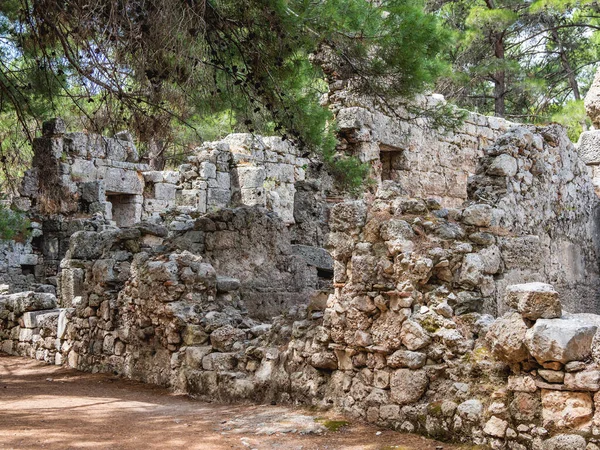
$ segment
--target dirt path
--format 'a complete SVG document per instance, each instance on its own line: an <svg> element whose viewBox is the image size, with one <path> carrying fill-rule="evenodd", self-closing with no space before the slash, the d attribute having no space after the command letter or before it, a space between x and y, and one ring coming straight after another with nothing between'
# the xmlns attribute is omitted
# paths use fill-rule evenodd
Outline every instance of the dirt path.
<svg viewBox="0 0 600 450"><path fill-rule="evenodd" d="M459 448L411 435L402 434L357 423L352 423L336 432L328 431L314 419L313 413L288 407L257 405L224 405L201 402L172 394L162 388L128 381L106 375L94 375L43 364L35 361L0 354L0 449L189 449L215 450L234 449L254 449L309 450L318 449L417 450L454 449Z"/></svg>

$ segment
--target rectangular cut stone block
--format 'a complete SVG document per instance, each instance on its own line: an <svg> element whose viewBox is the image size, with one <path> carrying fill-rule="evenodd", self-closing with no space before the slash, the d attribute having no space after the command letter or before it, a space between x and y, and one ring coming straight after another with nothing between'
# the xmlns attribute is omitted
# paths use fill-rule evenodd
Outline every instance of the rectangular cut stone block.
<svg viewBox="0 0 600 450"><path fill-rule="evenodd" d="M259 188L263 186L265 179L265 172L264 168L260 167L246 166L239 166L237 169L237 174L240 188Z"/></svg>
<svg viewBox="0 0 600 450"><path fill-rule="evenodd" d="M53 317L58 317L60 313L59 308L54 310L45 310L28 312L24 313L22 317L23 321L24 328L29 328L33 329L39 327L41 323Z"/></svg>
<svg viewBox="0 0 600 450"><path fill-rule="evenodd" d="M580 136L577 151L581 159L588 165L600 165L600 130L584 131Z"/></svg>
<svg viewBox="0 0 600 450"><path fill-rule="evenodd" d="M78 182L87 182L96 181L98 172L96 167L92 161L79 158L76 158L71 166L71 177L73 181Z"/></svg>
<svg viewBox="0 0 600 450"><path fill-rule="evenodd" d="M106 168L104 174L105 191L112 193L135 194L143 195L143 190L144 184L142 175L135 171L115 168Z"/></svg>
<svg viewBox="0 0 600 450"><path fill-rule="evenodd" d="M215 188L209 188L207 196L207 205L209 206L222 207L226 207L229 203L231 199L231 192L228 190L219 189Z"/></svg>
<svg viewBox="0 0 600 450"><path fill-rule="evenodd" d="M600 390L600 371L596 370L587 370L579 372L571 373L566 373L564 377L564 383L565 387L572 390L589 391L595 392Z"/></svg>
<svg viewBox="0 0 600 450"><path fill-rule="evenodd" d="M266 205L266 197L265 192L263 188L252 188L250 189L241 189L240 194L241 192L241 200L244 205L253 206L255 205L264 206Z"/></svg>
<svg viewBox="0 0 600 450"><path fill-rule="evenodd" d="M176 185L168 183L156 183L154 186L154 198L161 200L175 200L176 192L177 188Z"/></svg>
<svg viewBox="0 0 600 450"><path fill-rule="evenodd" d="M71 155L86 158L88 153L88 135L79 131L74 133L68 133L64 135L64 149Z"/></svg>

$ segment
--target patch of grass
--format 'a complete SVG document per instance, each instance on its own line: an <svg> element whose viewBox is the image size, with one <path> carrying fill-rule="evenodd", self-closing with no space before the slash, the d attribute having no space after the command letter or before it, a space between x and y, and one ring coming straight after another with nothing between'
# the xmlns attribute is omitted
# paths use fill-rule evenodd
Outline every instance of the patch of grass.
<svg viewBox="0 0 600 450"><path fill-rule="evenodd" d="M314 419L316 422L321 424L330 431L335 432L339 431L340 429L349 425L350 423L344 420L334 420L322 417L318 417Z"/></svg>

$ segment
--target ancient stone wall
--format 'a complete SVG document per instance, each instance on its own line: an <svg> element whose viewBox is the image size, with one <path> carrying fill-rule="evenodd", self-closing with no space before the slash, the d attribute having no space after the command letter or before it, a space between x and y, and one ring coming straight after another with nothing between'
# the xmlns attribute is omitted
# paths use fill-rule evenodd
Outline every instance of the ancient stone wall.
<svg viewBox="0 0 600 450"><path fill-rule="evenodd" d="M211 257L175 249L164 228L146 223L126 230L74 233L61 276L61 302L52 295L29 292L0 296L0 336L3 350L85 370L115 373L211 399L290 402L338 408L347 415L397 429L497 448L585 448L586 444L596 442L600 432L595 417L598 402L593 397L600 388L600 372L590 358L595 357L598 316L563 314L558 294L551 286L538 283L510 287L506 296L511 312L499 319L476 312L485 305L484 282L476 283L478 277L492 276L503 268L496 236L489 226L493 210L478 203L458 213L443 210L436 202L401 197L382 189L376 198L339 204L332 209L330 250L335 260L335 293L328 297L305 291L305 303L289 309L283 315L259 319L249 313L240 281L218 274L218 251ZM259 210L243 208L211 215L215 230L227 231L237 221L281 221ZM205 234L204 247L210 239L211 223L200 217L197 229ZM80 271L82 283L69 286L72 271ZM262 247L264 242L250 238L246 244ZM284 242L279 253L281 259L287 254Z"/></svg>
<svg viewBox="0 0 600 450"><path fill-rule="evenodd" d="M598 266L599 244L599 203L585 166L561 126L542 128L515 128L498 139L494 145L487 148L474 177L469 181L469 200L487 203L493 207L492 227L499 233L498 244L502 254L504 270L497 282L498 313L505 311L501 303L506 285L530 281L542 281L552 283L561 293L565 306L569 311L597 313L600 309L599 287L600 279Z"/></svg>
<svg viewBox="0 0 600 450"><path fill-rule="evenodd" d="M457 129L444 129L433 126L431 121L414 112L410 112L406 105L384 106L353 92L348 86L348 82L339 81L332 84L327 100L337 119L342 139L341 149L357 156L372 166L371 175L377 185L389 180L398 185L408 197L435 198L445 207L459 207L467 197L467 180L475 171L479 157L483 156L483 149L490 145L513 124L501 118L489 117L464 111L465 118ZM431 110L445 102L440 95L417 98L413 104L424 110Z"/></svg>

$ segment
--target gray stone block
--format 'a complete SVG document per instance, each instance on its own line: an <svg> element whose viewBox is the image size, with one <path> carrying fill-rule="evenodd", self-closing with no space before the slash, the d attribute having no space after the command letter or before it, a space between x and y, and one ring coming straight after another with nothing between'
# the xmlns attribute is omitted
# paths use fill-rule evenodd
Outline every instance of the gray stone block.
<svg viewBox="0 0 600 450"><path fill-rule="evenodd" d="M580 136L577 151L581 159L588 165L596 165L600 164L600 130L584 131Z"/></svg>
<svg viewBox="0 0 600 450"><path fill-rule="evenodd" d="M329 253L324 248L315 247L304 245L291 245L292 253L301 257L305 260L307 264L317 267L317 268L326 270L333 271L333 260Z"/></svg>

